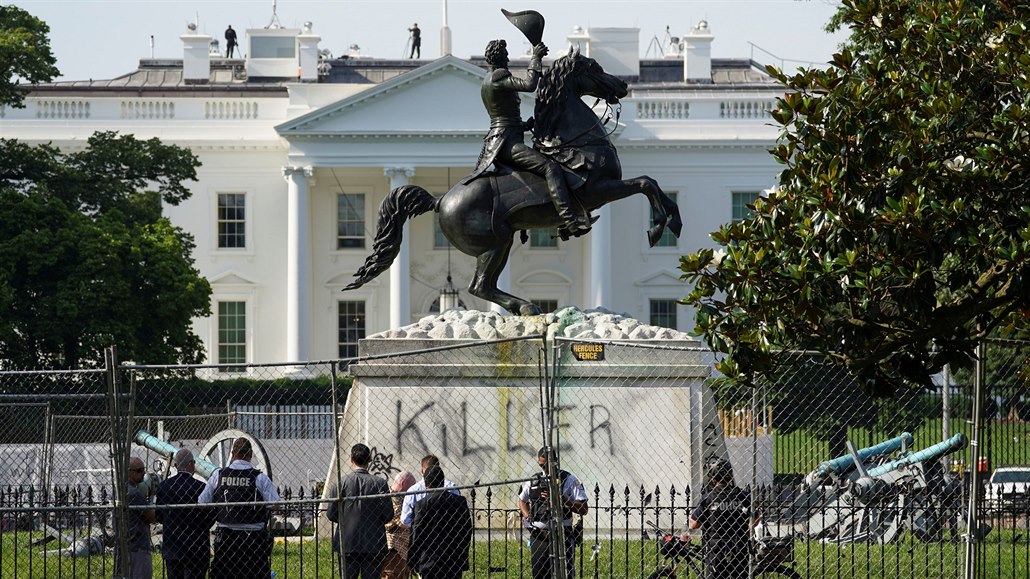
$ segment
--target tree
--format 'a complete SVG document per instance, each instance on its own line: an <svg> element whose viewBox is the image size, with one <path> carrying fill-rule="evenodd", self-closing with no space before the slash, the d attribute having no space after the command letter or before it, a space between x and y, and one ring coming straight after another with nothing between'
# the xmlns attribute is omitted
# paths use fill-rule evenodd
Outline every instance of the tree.
<svg viewBox="0 0 1030 579"><path fill-rule="evenodd" d="M112 133L95 133L82 151L63 153L50 145L31 146L12 140L0 140L0 366L36 368L41 365L68 368L101 364L103 347L117 343L121 358L153 363L199 362L204 358L201 340L191 332L191 318L210 314L210 286L193 265L191 236L162 216L162 202L176 205L191 194L182 182L196 179L197 158L184 148Z"/></svg>
<svg viewBox="0 0 1030 579"><path fill-rule="evenodd" d="M967 3L960 0L845 0L838 20L852 29L851 38L826 70L807 69L790 76L771 66L769 70L787 89L772 115L783 131L772 153L784 166L777 189L755 203L753 218L725 226L712 235L720 250L703 249L682 259L683 277L696 285L685 301L696 307L698 327L713 348L729 355L719 370L740 382L774 373L777 347L818 350L828 359L845 365L869 394L885 397L903 385L930 385L930 376L946 365L968 367L976 343L996 329L1007 335L1024 329L1030 310L1030 158L1030 31L1030 4L1010 2Z"/></svg>
<svg viewBox="0 0 1030 579"><path fill-rule="evenodd" d="M0 6L0 106L7 104L21 109L25 91L20 85L20 80L25 80L31 83L46 82L51 80L60 73L55 65L56 60L51 51L48 38L49 28L45 23L19 8L12 6Z"/></svg>

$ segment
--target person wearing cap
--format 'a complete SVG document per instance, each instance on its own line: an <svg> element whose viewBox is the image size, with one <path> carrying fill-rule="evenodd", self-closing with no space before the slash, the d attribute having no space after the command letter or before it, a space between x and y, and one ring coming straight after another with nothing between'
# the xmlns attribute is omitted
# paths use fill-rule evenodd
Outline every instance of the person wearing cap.
<svg viewBox="0 0 1030 579"><path fill-rule="evenodd" d="M421 58L420 50L421 44L421 32L417 23L414 23L412 27L408 29L411 39L411 51L409 59L415 59L417 53L417 58Z"/></svg>
<svg viewBox="0 0 1030 579"><path fill-rule="evenodd" d="M209 531L214 521L214 508L177 509L157 509L158 520L162 523L162 551L167 579L199 579L207 576L210 557L210 544ZM178 449L173 458L173 465L177 471L175 475L161 482L157 489L156 505L167 505L197 504L206 483L195 478L195 458L190 449Z"/></svg>
<svg viewBox="0 0 1030 579"><path fill-rule="evenodd" d="M221 503L229 505L217 509L213 559L210 574L211 579L247 577L252 578L263 578L271 576L270 558L272 549L272 539L267 528L270 512L278 509L278 505L267 505L263 503L280 501L280 497L270 478L252 466L253 449L249 440L241 437L235 440L232 447L230 464L212 474L199 498L200 504ZM254 503L251 505L241 505L237 503Z"/></svg>
<svg viewBox="0 0 1030 579"><path fill-rule="evenodd" d="M550 558L551 524L552 518L548 487L549 483L548 452L545 446L539 449L537 457L541 472L534 475L533 479L524 483L518 498L524 524L529 531L530 538L532 573L533 579L550 579L552 575L552 563ZM583 485L576 476L564 470L557 470L562 495L560 501L562 508L561 520L563 525L568 577L574 577L575 548L577 542L576 533L573 527L573 514L585 517L588 511L588 499Z"/></svg>
<svg viewBox="0 0 1030 579"><path fill-rule="evenodd" d="M115 576L133 579L150 579L152 575L152 558L151 525L157 520L154 509L130 509L126 516L126 527L128 538L128 570L121 569L122 557L116 553L115 562ZM128 481L127 504L131 506L141 506L148 505L150 492L146 483L146 469L143 460L133 455L130 459L128 467Z"/></svg>
<svg viewBox="0 0 1030 579"><path fill-rule="evenodd" d="M710 485L710 490L704 492L698 505L691 511L688 521L688 530L702 530L702 555L707 579L742 579L747 577L749 572L749 544L751 500L749 494L735 485L732 466L726 459L714 458L706 462L706 472ZM691 540L686 528L680 538L685 541Z"/></svg>

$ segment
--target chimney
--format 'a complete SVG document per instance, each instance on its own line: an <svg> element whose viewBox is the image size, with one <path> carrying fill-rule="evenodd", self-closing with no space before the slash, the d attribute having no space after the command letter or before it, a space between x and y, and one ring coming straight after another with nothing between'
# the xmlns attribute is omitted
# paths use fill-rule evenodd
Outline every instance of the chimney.
<svg viewBox="0 0 1030 579"><path fill-rule="evenodd" d="M188 32L180 36L184 46L183 67L183 79L186 84L205 84L209 82L210 74L210 45L212 37L208 35L197 33L196 24L190 23L188 27Z"/></svg>
<svg viewBox="0 0 1030 579"><path fill-rule="evenodd" d="M443 0L443 21L440 33L440 38L441 56L447 56L452 54L452 35L448 23L448 13L447 0Z"/></svg>
<svg viewBox="0 0 1030 579"><path fill-rule="evenodd" d="M586 56L589 56L589 49L590 35L579 25L573 27L572 32L567 37L569 44L573 47L578 47L581 53ZM551 55L556 58L560 55Z"/></svg>
<svg viewBox="0 0 1030 579"><path fill-rule="evenodd" d="M312 22L304 22L301 34L298 35L299 55L299 77L302 82L317 82L318 78L319 50L318 45L320 41L320 36L312 33Z"/></svg>
<svg viewBox="0 0 1030 579"><path fill-rule="evenodd" d="M607 73L618 76L635 78L639 77L639 28L591 28L584 32L578 25L567 38L573 46L579 46L582 54L596 60L604 69ZM556 59L560 54L553 55Z"/></svg>
<svg viewBox="0 0 1030 579"><path fill-rule="evenodd" d="M684 52L683 56L684 66L684 82L712 83L711 57L711 47L714 37L709 29L707 21L701 20L683 39Z"/></svg>

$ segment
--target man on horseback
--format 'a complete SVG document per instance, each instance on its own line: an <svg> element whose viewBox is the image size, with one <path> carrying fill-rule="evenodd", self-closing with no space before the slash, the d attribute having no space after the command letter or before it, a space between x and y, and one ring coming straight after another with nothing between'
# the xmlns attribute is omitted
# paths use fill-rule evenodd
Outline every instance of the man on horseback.
<svg viewBox="0 0 1030 579"><path fill-rule="evenodd" d="M481 96L491 120L490 128L474 172L461 182L467 184L484 173L492 163L500 162L514 169L530 172L546 180L551 199L563 223L557 232L562 239L584 235L592 228L589 214L574 204L561 167L553 160L525 144L524 132L532 127L530 123L522 123L519 92L534 92L537 88L542 68L541 59L549 51L541 41L535 44L525 80L513 75L508 69L509 60L505 40L493 40L488 43L485 54L489 72L481 87Z"/></svg>

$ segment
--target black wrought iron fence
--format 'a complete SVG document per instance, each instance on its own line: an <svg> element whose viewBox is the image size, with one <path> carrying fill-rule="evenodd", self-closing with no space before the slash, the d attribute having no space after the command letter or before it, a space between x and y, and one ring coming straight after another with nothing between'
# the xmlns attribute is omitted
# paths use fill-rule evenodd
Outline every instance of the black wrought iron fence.
<svg viewBox="0 0 1030 579"><path fill-rule="evenodd" d="M777 538L787 569L804 577L965 577L968 543L979 557L973 577L1023 577L1030 566L1027 498L1030 494L1027 342L989 341L980 434L973 431L973 375L958 371L937 377L934 390L908 389L887 400L868 399L845 372L803 353L784 353L779 378L749 390L723 385L713 374L713 355L698 345L673 341L642 343L533 337L519 340L470 340L414 351L385 340L375 355L356 360L231 368L126 366L81 372L0 372L0 577L111 577L120 537L113 524L125 482L112 459L141 458L153 484L177 472L170 457L184 447L217 469L229 465L234 440L248 437L255 449L254 463L278 486L278 508L267 527L273 542L268 561L277 578L335 576L341 565L331 539L336 526L326 519L328 489L350 471L349 453L356 442L370 446L370 474L392 481L404 469L420 479L422 458L436 456L446 476L460 486L472 521L466 577L530 577L536 520L523 511L521 485L496 483L537 474L537 449L549 445L559 466L548 488L565 490L558 471L571 472L585 497L586 514L572 513L566 532L576 540L572 566L577 577L645 577L672 568L681 576L703 566L698 548L690 560L665 549L662 535L679 536L708 489L705 464L722 456L732 464L734 484L746 492L758 535ZM974 514L978 532L970 537L969 504L973 492L983 499ZM752 571L761 569L760 556L748 550L741 555ZM153 556L154 576L163 576L165 560L158 549ZM693 545L705 545L704 529L694 532ZM981 476L975 488L969 483L976 468Z"/></svg>

